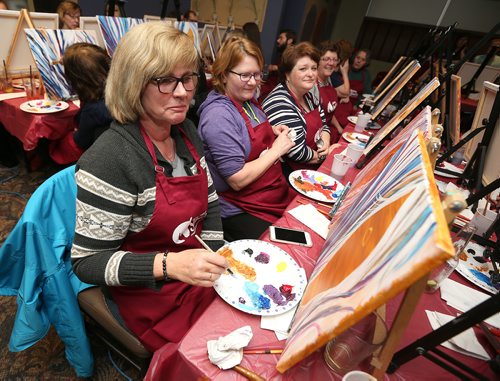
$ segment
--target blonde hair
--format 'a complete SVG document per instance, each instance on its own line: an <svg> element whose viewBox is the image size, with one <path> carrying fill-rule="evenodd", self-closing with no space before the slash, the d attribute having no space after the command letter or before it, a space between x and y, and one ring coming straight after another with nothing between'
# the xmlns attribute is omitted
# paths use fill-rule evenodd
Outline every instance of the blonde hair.
<svg viewBox="0 0 500 381"><path fill-rule="evenodd" d="M169 26L164 21L146 23L135 26L120 40L112 60L105 91L105 103L114 119L123 124L137 121L145 112L141 102L141 96L146 86L153 78L166 76L172 73L178 65L197 72L199 59L192 40L185 34L177 29Z"/></svg>
<svg viewBox="0 0 500 381"><path fill-rule="evenodd" d="M213 87L220 93L225 93L225 85L224 80L227 73L240 63L245 56L250 56L256 59L261 71L263 68L264 60L261 52L257 45L245 37L237 36L233 36L226 40L221 47L212 68L213 79L212 80Z"/></svg>

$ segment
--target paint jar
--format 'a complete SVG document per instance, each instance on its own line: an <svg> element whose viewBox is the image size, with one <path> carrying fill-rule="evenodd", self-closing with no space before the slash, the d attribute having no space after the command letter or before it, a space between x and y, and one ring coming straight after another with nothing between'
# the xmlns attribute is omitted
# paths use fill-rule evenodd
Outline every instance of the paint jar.
<svg viewBox="0 0 500 381"><path fill-rule="evenodd" d="M460 260L460 256L470 240L477 231L477 227L472 224L466 224L453 238L453 244L455 252L455 255L439 266L431 272L426 284L425 293L433 293L440 288L440 286L444 280L446 280L457 267Z"/></svg>
<svg viewBox="0 0 500 381"><path fill-rule="evenodd" d="M346 155L339 154L335 154L334 157L333 163L331 169L331 176L336 179L340 181L346 173L349 168L350 168L353 161L351 158Z"/></svg>
<svg viewBox="0 0 500 381"><path fill-rule="evenodd" d="M362 132L367 126L372 117L372 115L368 113L362 114L362 113L358 115L354 130L357 132Z"/></svg>
<svg viewBox="0 0 500 381"><path fill-rule="evenodd" d="M360 321L337 336L326 345L324 353L324 359L328 367L336 373L342 375L359 368L370 366L364 362L379 349L380 349L387 337L387 327L384 320L376 312L372 312Z"/></svg>

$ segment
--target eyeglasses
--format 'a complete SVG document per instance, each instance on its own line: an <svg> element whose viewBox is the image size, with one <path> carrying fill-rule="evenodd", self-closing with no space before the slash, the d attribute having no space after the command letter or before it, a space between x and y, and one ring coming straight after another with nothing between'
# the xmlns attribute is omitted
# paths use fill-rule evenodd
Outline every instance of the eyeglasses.
<svg viewBox="0 0 500 381"><path fill-rule="evenodd" d="M229 72L239 76L241 81L243 82L247 82L253 77L255 80L257 82L261 81L263 77L263 73L262 72L250 73L238 73L231 70Z"/></svg>
<svg viewBox="0 0 500 381"><path fill-rule="evenodd" d="M334 62L339 61L339 58L325 57L324 57L320 59L322 60L320 61L327 62L331 61Z"/></svg>
<svg viewBox="0 0 500 381"><path fill-rule="evenodd" d="M186 91L192 91L196 88L198 81L199 74L193 73L179 78L174 76L170 76L153 78L154 79L150 80L156 84L160 93L167 94L173 93L177 87L180 82Z"/></svg>
<svg viewBox="0 0 500 381"><path fill-rule="evenodd" d="M80 14L72 14L74 15L67 13L63 14L66 16L67 16L72 19L78 19L80 18Z"/></svg>

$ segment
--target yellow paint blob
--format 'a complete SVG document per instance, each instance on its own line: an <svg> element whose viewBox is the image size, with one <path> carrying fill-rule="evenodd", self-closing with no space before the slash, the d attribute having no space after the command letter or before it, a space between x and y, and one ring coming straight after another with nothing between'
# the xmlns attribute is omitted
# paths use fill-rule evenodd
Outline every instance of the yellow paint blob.
<svg viewBox="0 0 500 381"><path fill-rule="evenodd" d="M277 268L277 272L281 272L285 270L287 267L287 266L286 262L282 261L283 262L278 263L276 267Z"/></svg>

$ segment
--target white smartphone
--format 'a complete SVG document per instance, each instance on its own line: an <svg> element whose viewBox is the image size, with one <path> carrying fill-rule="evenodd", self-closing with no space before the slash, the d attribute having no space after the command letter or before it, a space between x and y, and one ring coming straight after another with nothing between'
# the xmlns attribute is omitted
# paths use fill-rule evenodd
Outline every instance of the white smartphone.
<svg viewBox="0 0 500 381"><path fill-rule="evenodd" d="M291 229L281 227L273 226L269 226L270 234L270 240L276 242L295 244L307 247L312 247L312 242L311 237L309 233L301 230Z"/></svg>

